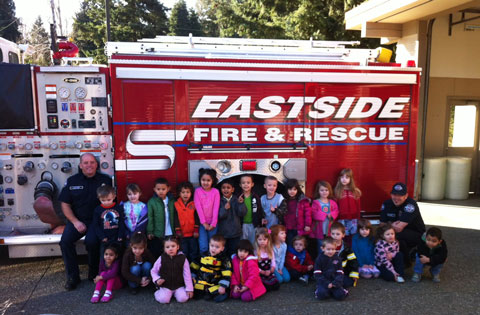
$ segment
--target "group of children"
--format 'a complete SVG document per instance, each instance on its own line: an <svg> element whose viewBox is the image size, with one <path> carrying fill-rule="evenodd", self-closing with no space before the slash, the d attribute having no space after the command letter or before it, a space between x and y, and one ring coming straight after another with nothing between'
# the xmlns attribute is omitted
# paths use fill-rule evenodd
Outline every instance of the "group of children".
<svg viewBox="0 0 480 315"><path fill-rule="evenodd" d="M240 179L241 194L235 195L233 183L226 179L216 190L216 172L211 169L201 169L199 173L200 186L196 190L190 182L177 185L177 200L173 199L168 181L162 178L155 180L154 195L146 205L139 200L141 192L137 184L127 185L128 201L119 205L115 203L115 190L108 186L101 186L97 192L101 205L95 209L95 227L103 252L99 275L94 280L96 287L90 302L108 302L112 297L112 291L121 287L125 278L133 294L152 283L156 286L155 299L161 303L169 303L173 295L178 302L185 302L193 297L223 301L229 297L251 302L269 291L277 290L281 283L297 280L307 284L313 276L316 282L315 297L320 300L331 296L341 301L349 294L347 288L355 286L359 278L379 277L404 283L403 257L399 251L394 229L389 225L382 225L377 229L378 239L374 241L371 222L360 218L360 191L355 185L351 169L342 170L334 191L327 181L317 182L312 200L304 196L298 181L291 179L286 182L286 196L277 193L278 179L267 176L263 185L267 193L259 198L252 190L254 183L252 175L243 175ZM448 253L439 229L431 228L427 233L425 242L419 246L412 282L420 281L424 265L430 265L434 281L439 281L439 273ZM129 244L120 265L121 247L125 243ZM105 293L100 300L100 291L105 284Z"/></svg>

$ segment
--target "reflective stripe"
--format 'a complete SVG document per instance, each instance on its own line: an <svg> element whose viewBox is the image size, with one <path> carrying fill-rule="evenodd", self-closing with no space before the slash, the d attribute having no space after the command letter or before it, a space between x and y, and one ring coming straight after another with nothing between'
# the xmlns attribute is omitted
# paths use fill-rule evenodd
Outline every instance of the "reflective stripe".
<svg viewBox="0 0 480 315"><path fill-rule="evenodd" d="M214 271L206 268L202 266L200 269L200 271L208 273L214 273Z"/></svg>
<svg viewBox="0 0 480 315"><path fill-rule="evenodd" d="M197 264L193 262L190 264L190 266L191 268L197 270L201 267Z"/></svg>
<svg viewBox="0 0 480 315"><path fill-rule="evenodd" d="M322 271L321 270L318 270L314 271L314 273L322 273Z"/></svg>
<svg viewBox="0 0 480 315"><path fill-rule="evenodd" d="M342 267L346 267L347 263L347 261L342 261Z"/></svg>
<svg viewBox="0 0 480 315"><path fill-rule="evenodd" d="M355 278L359 278L359 273L357 272L352 271L349 275L349 277Z"/></svg>
<svg viewBox="0 0 480 315"><path fill-rule="evenodd" d="M349 260L357 259L356 258L356 257L354 253L352 253L348 255L347 258Z"/></svg>
<svg viewBox="0 0 480 315"><path fill-rule="evenodd" d="M225 270L223 271L222 272L222 276L227 276L231 277L232 273L230 270Z"/></svg>
<svg viewBox="0 0 480 315"><path fill-rule="evenodd" d="M216 286L213 286L209 288L208 289L209 292L212 293L213 293L219 289L219 285L214 285Z"/></svg>
<svg viewBox="0 0 480 315"><path fill-rule="evenodd" d="M337 270L337 274L338 273L344 274L343 270Z"/></svg>
<svg viewBox="0 0 480 315"><path fill-rule="evenodd" d="M195 283L194 289L200 290L204 290L204 285L202 284L197 283L196 285Z"/></svg>

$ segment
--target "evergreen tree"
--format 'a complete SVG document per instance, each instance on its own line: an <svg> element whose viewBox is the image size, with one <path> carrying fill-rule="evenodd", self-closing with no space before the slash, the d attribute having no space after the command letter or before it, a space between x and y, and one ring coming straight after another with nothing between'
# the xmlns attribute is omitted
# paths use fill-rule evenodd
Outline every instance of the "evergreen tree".
<svg viewBox="0 0 480 315"><path fill-rule="evenodd" d="M191 31L190 28L190 20L185 0L181 0L176 2L172 10L169 22L169 35L184 36L188 36Z"/></svg>
<svg viewBox="0 0 480 315"><path fill-rule="evenodd" d="M25 56L25 62L27 63L39 65L46 66L50 64L50 51L49 36L43 25L42 18L38 16L33 25L31 30L28 35L27 43L29 44L29 49L27 50L33 52Z"/></svg>
<svg viewBox="0 0 480 315"><path fill-rule="evenodd" d="M19 30L20 23L16 17L15 12L16 8L13 0L0 0L0 37L2 37L13 42L17 42L21 38L21 34Z"/></svg>
<svg viewBox="0 0 480 315"><path fill-rule="evenodd" d="M189 24L190 34L191 32L193 36L203 36L202 26L201 26L198 15L194 9L189 9L189 15L188 13L189 20Z"/></svg>
<svg viewBox="0 0 480 315"><path fill-rule="evenodd" d="M205 33L210 36L260 38L308 39L312 37L317 40L360 40L359 32L345 30L344 13L364 0L318 0L314 1L292 0L198 0L197 5L200 20ZM378 46L378 40L368 40L362 39L362 45L370 47Z"/></svg>
<svg viewBox="0 0 480 315"><path fill-rule="evenodd" d="M168 20L166 14L166 8L157 0L110 0L111 32L111 41L136 41L142 38L152 38L158 35L165 35L168 29L167 26ZM107 63L107 58L104 52L104 48L106 40L105 9L105 0L82 0L80 11L76 13L73 26L73 37L80 50L80 54L84 56L94 57L95 62L100 63Z"/></svg>

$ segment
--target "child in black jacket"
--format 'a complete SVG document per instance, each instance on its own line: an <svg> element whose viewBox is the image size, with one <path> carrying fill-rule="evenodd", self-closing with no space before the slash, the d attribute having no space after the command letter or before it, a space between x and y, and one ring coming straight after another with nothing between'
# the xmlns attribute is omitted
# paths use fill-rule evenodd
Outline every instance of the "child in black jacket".
<svg viewBox="0 0 480 315"><path fill-rule="evenodd" d="M414 273L412 279L413 282L420 282L424 266L429 265L431 274L434 282L440 282L440 272L447 258L448 252L446 242L442 238L442 232L439 228L433 227L426 232L425 239L418 245L417 250L416 260L414 268Z"/></svg>
<svg viewBox="0 0 480 315"><path fill-rule="evenodd" d="M323 252L318 255L315 263L314 274L316 281L316 286L315 297L320 300L326 299L331 295L337 300L343 300L348 295L348 291L343 288L343 281L344 277L342 267L342 261L336 253L336 247L335 242L331 237L327 237L323 240L322 247Z"/></svg>
<svg viewBox="0 0 480 315"><path fill-rule="evenodd" d="M359 278L358 266L358 262L354 252L343 240L345 236L345 227L339 222L334 222L331 226L331 235L335 242L337 252L339 256L342 261L343 270L345 274L343 282L343 287L355 287Z"/></svg>

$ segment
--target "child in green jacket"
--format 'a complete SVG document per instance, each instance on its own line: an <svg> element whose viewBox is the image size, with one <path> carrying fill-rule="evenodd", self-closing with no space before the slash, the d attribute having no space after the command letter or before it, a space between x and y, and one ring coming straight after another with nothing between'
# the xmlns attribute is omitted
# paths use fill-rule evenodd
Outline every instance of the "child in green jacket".
<svg viewBox="0 0 480 315"><path fill-rule="evenodd" d="M154 189L154 194L147 204L148 210L148 215L147 234L149 242L148 247L156 259L163 253L163 239L167 236L174 235L175 230L174 225L174 221L175 209L174 204L175 200L171 194L169 194L170 186L166 178L158 178L155 182Z"/></svg>

